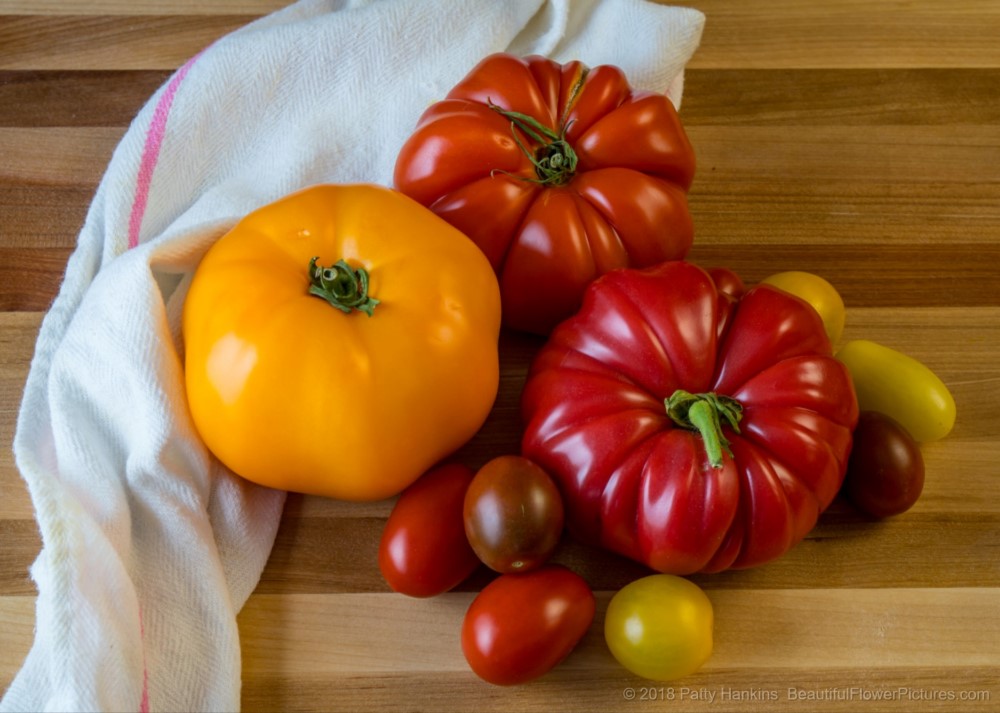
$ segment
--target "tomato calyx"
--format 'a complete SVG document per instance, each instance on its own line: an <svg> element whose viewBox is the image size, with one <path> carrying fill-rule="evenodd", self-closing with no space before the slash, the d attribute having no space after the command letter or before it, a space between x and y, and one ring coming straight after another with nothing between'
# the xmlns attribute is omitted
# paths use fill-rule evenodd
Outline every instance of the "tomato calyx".
<svg viewBox="0 0 1000 713"><path fill-rule="evenodd" d="M519 177L523 180L544 185L562 185L568 182L576 172L578 161L576 153L564 136L571 122L563 125L558 133L554 130L545 126L532 117L522 113L505 110L490 101L487 106L511 121L511 131L517 145L534 166L537 178ZM521 141L515 127L539 145L537 149L533 152Z"/></svg>
<svg viewBox="0 0 1000 713"><path fill-rule="evenodd" d="M319 257L313 257L309 264L310 287L308 293L322 298L335 308L345 313L350 313L353 309L363 312L371 317L375 307L379 304L379 300L369 295L369 273L363 268L352 269L345 260L341 259L331 267L325 267L316 264Z"/></svg>
<svg viewBox="0 0 1000 713"><path fill-rule="evenodd" d="M726 421L735 432L739 433L739 423L743 414L742 404L730 397L713 393L693 394L679 388L664 401L667 414L681 428L698 432L701 436L712 467L718 469L723 467L722 450L732 457L728 439L722 434L722 419Z"/></svg>

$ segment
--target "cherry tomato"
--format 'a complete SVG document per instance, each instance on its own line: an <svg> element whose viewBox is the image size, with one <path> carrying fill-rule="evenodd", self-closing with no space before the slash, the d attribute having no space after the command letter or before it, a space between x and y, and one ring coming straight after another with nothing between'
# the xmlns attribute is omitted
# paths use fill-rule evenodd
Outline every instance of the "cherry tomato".
<svg viewBox="0 0 1000 713"><path fill-rule="evenodd" d="M889 517L906 511L916 502L922 491L925 473L924 464L919 445L899 423L887 415L871 411L861 412L854 434L854 440L843 487L844 495L861 510L875 517Z"/></svg>
<svg viewBox="0 0 1000 713"><path fill-rule="evenodd" d="M480 564L465 536L462 511L465 493L473 478L473 470L461 464L445 464L427 472L401 494L388 519L379 545L378 564L383 577L393 590L413 597L429 597L448 591L466 579Z"/></svg>
<svg viewBox="0 0 1000 713"><path fill-rule="evenodd" d="M589 629L595 614L595 598L588 585L579 575L560 565L547 565L527 573L502 575L487 585L473 601L466 613L461 630L462 650L471 668L481 678L496 685L512 685L526 682L547 673L569 654Z"/></svg>
<svg viewBox="0 0 1000 713"><path fill-rule="evenodd" d="M474 551L485 564L497 572L506 573L527 571L543 564L558 545L564 523L564 509L560 493L549 475L539 466L530 460L519 456L509 455L496 458L485 464L476 474L465 496L464 509L465 533Z"/></svg>
<svg viewBox="0 0 1000 713"><path fill-rule="evenodd" d="M632 673L645 678L666 681L689 675L699 669L711 655L713 646L713 608L710 600L698 586L684 578L666 574L654 574L635 580L617 592L610 600L605 618L605 639L614 658Z"/></svg>
<svg viewBox="0 0 1000 713"><path fill-rule="evenodd" d="M952 431L956 417L956 405L952 395L943 381L925 365L912 357L878 343L861 339L848 342L835 355L848 369L851 375L860 409L880 412L898 421L917 442L926 442L942 438Z"/></svg>
<svg viewBox="0 0 1000 713"><path fill-rule="evenodd" d="M832 345L837 343L843 332L846 316L845 305L838 291L825 279L812 273L797 271L789 271L772 275L764 279L763 283L770 284L798 297L811 305L821 317L826 331Z"/></svg>

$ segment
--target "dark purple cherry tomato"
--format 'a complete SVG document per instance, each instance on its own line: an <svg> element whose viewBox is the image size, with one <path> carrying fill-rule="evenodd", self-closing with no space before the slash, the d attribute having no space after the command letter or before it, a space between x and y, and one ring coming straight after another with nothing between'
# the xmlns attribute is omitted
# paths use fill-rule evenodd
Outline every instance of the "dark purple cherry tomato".
<svg viewBox="0 0 1000 713"><path fill-rule="evenodd" d="M463 653L472 670L482 679L497 685L512 685L526 682L541 676L551 670L567 656L587 632L595 616L595 598L586 581L562 565L547 565L527 573L502 575L487 585L473 601L466 613L462 626L461 637Z"/></svg>
<svg viewBox="0 0 1000 713"><path fill-rule="evenodd" d="M429 597L448 591L466 579L481 563L466 540L463 519L463 505L466 491L473 478L473 470L461 464L446 464L430 470L401 493L388 519L379 545L378 564L383 577L393 590L413 597Z"/></svg>
<svg viewBox="0 0 1000 713"><path fill-rule="evenodd" d="M899 423L890 417L874 411L861 412L854 434L854 439L843 488L845 495L859 509L872 516L882 518L899 514L909 509L919 498L924 484L924 464L919 445Z"/></svg>
<svg viewBox="0 0 1000 713"><path fill-rule="evenodd" d="M549 475L537 464L521 456L507 455L492 459L477 472L465 495L464 508L465 533L471 546L480 559L493 570L503 573L524 572L539 566L548 559L558 544L564 526L564 509L560 493Z"/></svg>

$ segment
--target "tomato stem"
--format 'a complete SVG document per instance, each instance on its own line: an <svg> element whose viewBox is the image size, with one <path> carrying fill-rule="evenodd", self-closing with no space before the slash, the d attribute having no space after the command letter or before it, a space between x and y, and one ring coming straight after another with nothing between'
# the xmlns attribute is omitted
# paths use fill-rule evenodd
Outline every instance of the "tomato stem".
<svg viewBox="0 0 1000 713"><path fill-rule="evenodd" d="M363 312L371 317L379 300L369 295L369 276L364 268L353 269L343 258L329 268L316 264L319 257L313 257L309 264L310 287L309 294L323 298L332 306L345 313L350 313L353 309Z"/></svg>
<svg viewBox="0 0 1000 713"><path fill-rule="evenodd" d="M559 132L545 126L531 116L517 112L505 110L490 101L487 106L511 121L511 131L517 145L534 166L537 178L533 179L522 177L524 180L545 185L561 185L566 183L574 176L578 162L578 156L565 138L565 134L571 122L564 125ZM515 128L521 130L526 136L540 146L533 152L521 141Z"/></svg>
<svg viewBox="0 0 1000 713"><path fill-rule="evenodd" d="M737 433L741 432L738 425L742 417L742 406L733 398L712 393L692 394L684 390L679 389L664 401L667 413L678 426L690 430L697 431L702 437L711 466L718 469L723 467L723 450L732 458L730 443L723 433L722 419Z"/></svg>

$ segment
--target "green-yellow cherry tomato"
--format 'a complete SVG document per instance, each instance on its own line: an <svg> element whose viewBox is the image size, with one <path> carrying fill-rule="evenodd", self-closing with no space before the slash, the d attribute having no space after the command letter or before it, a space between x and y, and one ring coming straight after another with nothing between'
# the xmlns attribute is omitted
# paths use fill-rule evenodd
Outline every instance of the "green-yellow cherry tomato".
<svg viewBox="0 0 1000 713"><path fill-rule="evenodd" d="M833 346L838 342L844 329L846 312L844 303L838 291L825 279L815 274L799 271L789 271L774 274L761 281L776 287L796 296L810 304L820 316Z"/></svg>
<svg viewBox="0 0 1000 713"><path fill-rule="evenodd" d="M895 419L918 442L934 441L944 437L952 430L956 416L956 406L953 396L940 378L921 362L896 350L868 340L856 340L848 342L836 355L851 373L860 411L876 411Z"/></svg>
<svg viewBox="0 0 1000 713"><path fill-rule="evenodd" d="M629 671L644 678L662 681L674 680L694 673L707 661L713 650L713 606L705 593L696 585L685 578L666 574L654 574L635 580L618 591L609 602L605 618L605 639L614 658Z"/></svg>

